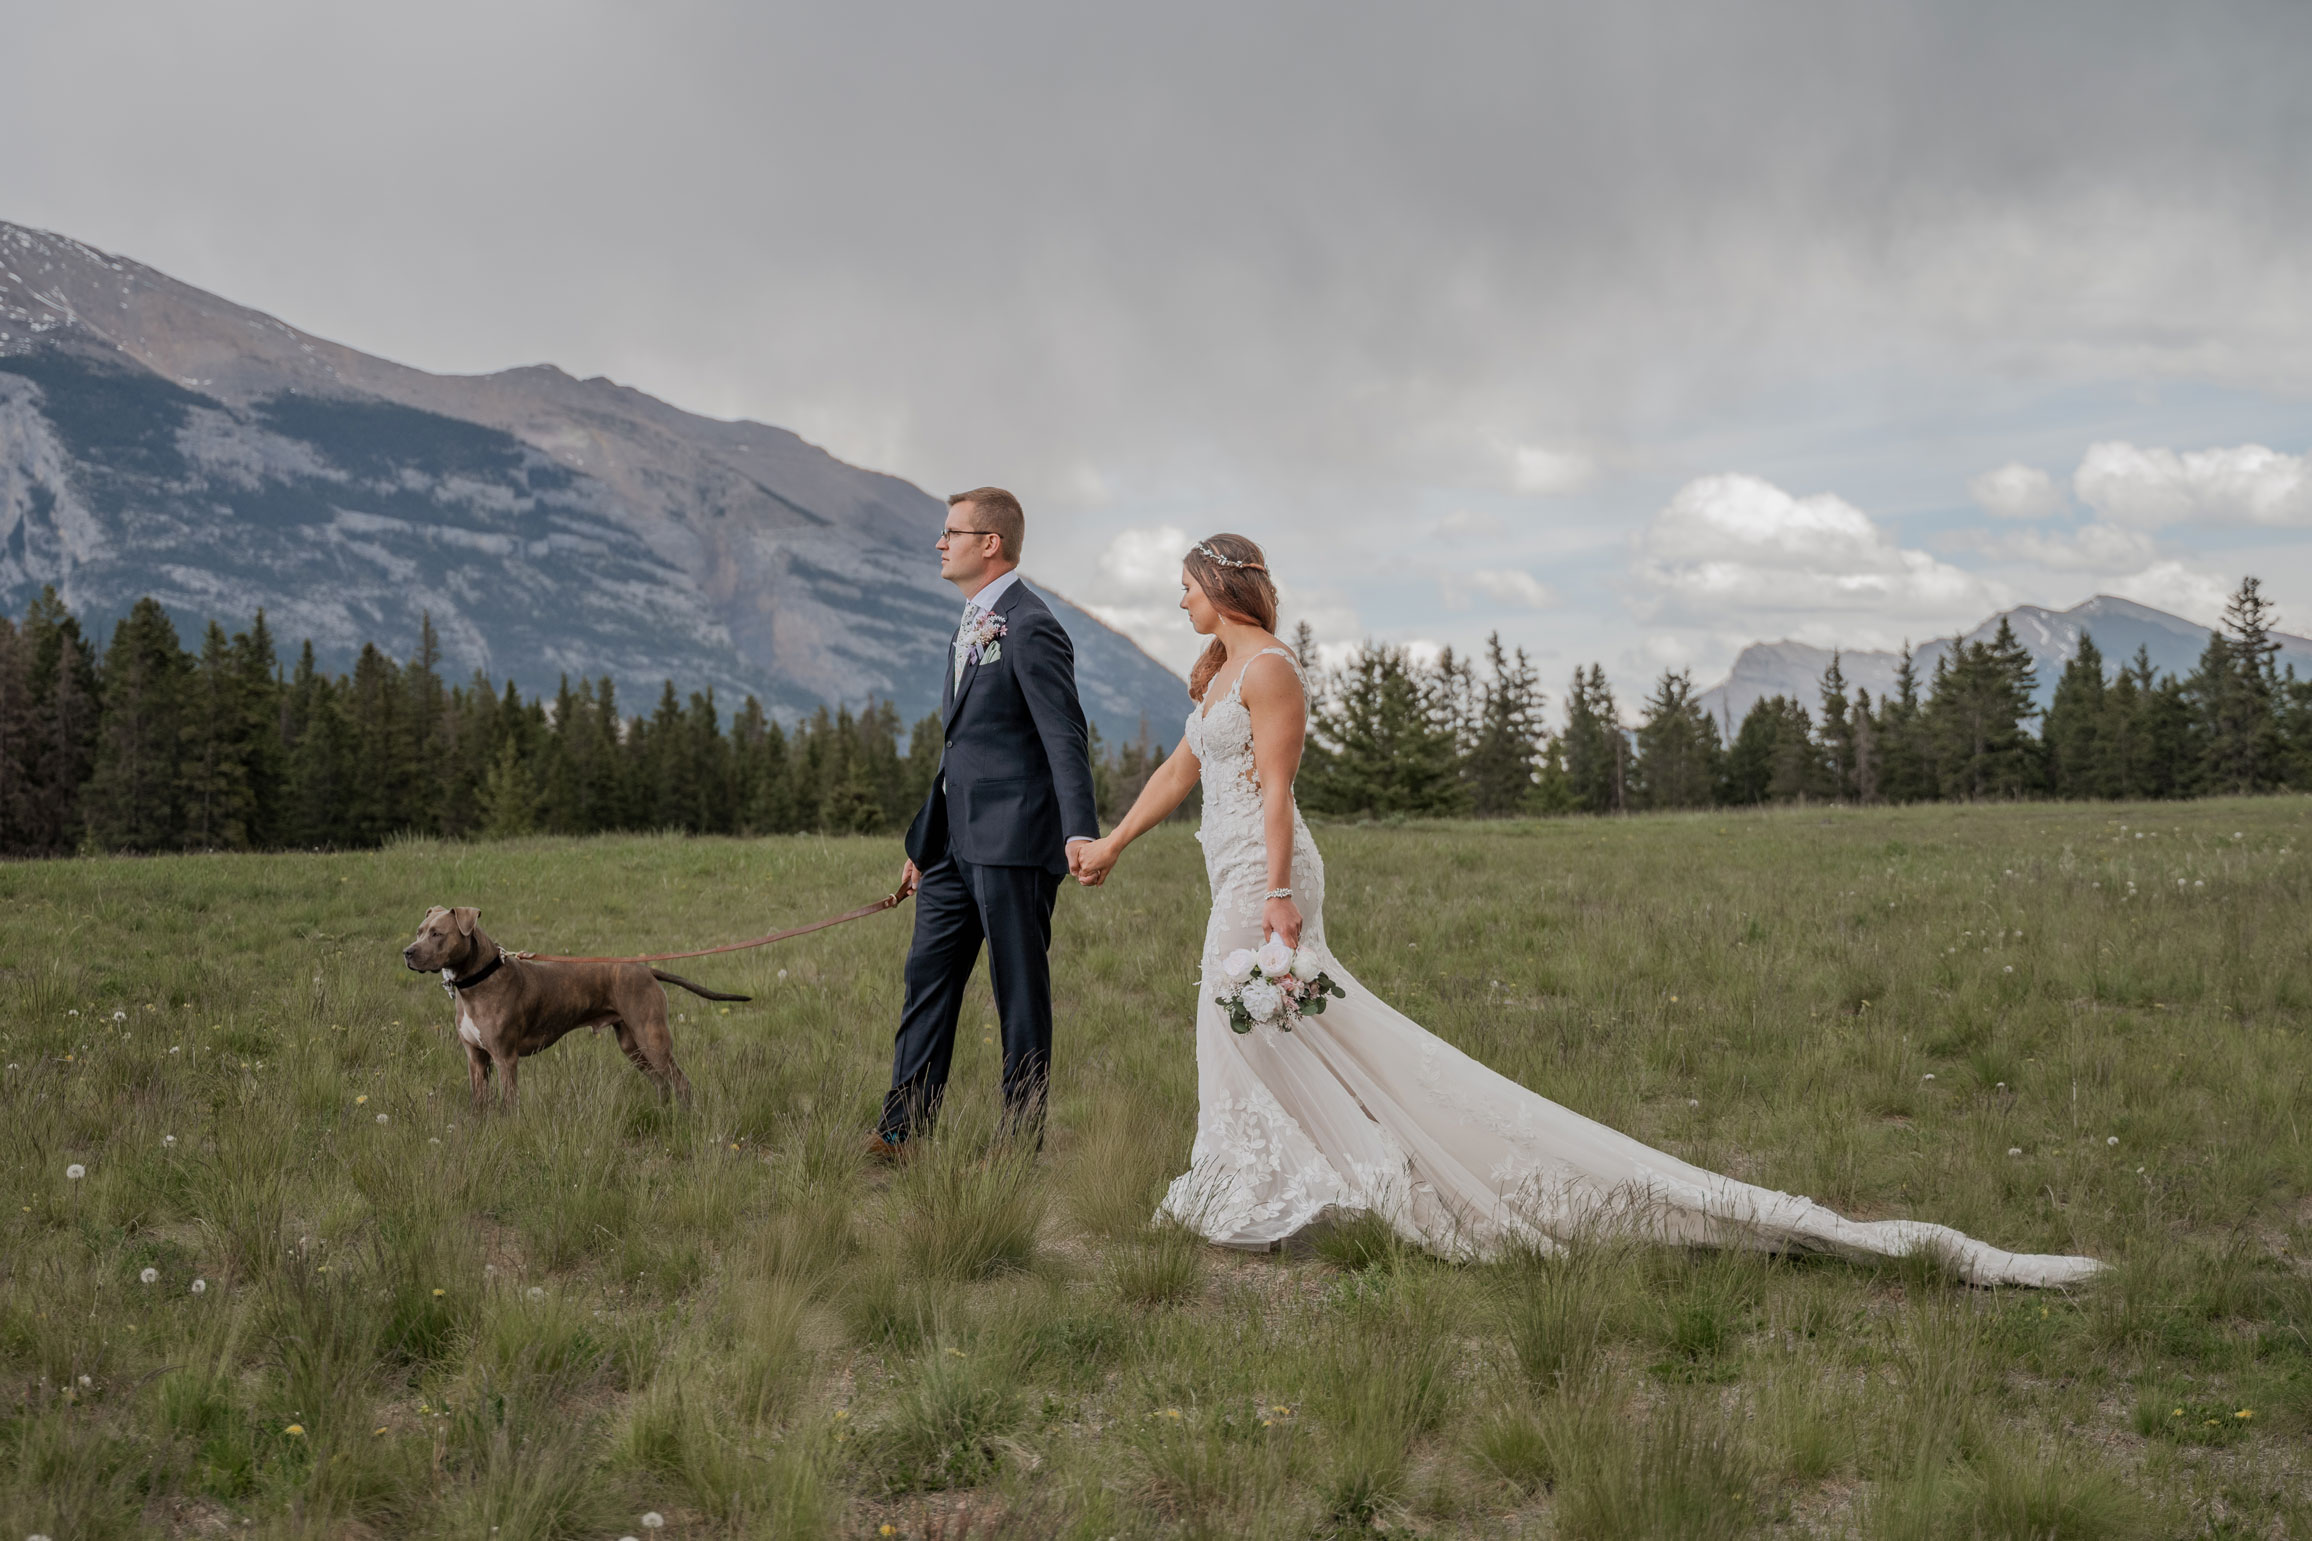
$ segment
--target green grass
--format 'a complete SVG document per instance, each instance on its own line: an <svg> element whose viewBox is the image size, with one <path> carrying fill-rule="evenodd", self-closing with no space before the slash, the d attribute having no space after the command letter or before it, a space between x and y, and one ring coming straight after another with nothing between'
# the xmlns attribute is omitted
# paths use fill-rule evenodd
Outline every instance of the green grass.
<svg viewBox="0 0 2312 1541"><path fill-rule="evenodd" d="M1200 855L1187 829L1159 830L1100 892L1062 895L1055 942L1058 1037L1052 1130L1041 1158L995 1140L996 1033L984 980L971 993L945 1128L897 1172L860 1158L886 1076L908 920L889 916L690 969L753 1004L670 1000L696 1108L666 1108L609 1043L579 1034L527 1065L519 1117L474 1117L439 985L400 969L397 950L428 904L470 902L508 945L592 953L692 946L848 908L891 883L891 841L634 839L0 866L0 1540L143 1535L617 1537L658 1512L670 1537L1566 1536L2144 1537L2312 1535L2312 1147L2312 801L2292 798L2165 807L1951 807L1325 830L1333 944L1369 988L1524 1084L1697 1162L1875 1217L1931 1217L2015 1249L2094 1252L2115 1272L2073 1296L1966 1290L1937 1267L1592 1246L1455 1267L1352 1219L1282 1256L1222 1254L1149 1219L1193 1134L1192 968L1205 916Z"/></svg>

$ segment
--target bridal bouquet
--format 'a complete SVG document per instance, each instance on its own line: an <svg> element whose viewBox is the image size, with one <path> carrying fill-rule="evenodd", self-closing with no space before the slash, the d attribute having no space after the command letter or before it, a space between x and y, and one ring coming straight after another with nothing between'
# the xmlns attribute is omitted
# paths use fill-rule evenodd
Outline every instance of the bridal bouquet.
<svg viewBox="0 0 2312 1541"><path fill-rule="evenodd" d="M1221 971L1228 988L1214 999L1229 1012L1231 1028L1239 1034L1250 1032L1255 1025L1268 1025L1289 1033L1300 1016L1322 1014L1330 997L1346 998L1346 991L1325 974L1311 949L1295 950L1274 936L1258 949L1237 949L1222 960Z"/></svg>

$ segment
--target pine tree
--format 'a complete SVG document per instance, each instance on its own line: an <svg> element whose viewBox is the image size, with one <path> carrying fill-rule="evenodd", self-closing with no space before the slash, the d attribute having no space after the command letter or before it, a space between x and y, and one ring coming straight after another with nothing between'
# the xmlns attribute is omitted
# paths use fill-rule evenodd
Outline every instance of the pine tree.
<svg viewBox="0 0 2312 1541"><path fill-rule="evenodd" d="M405 817L411 825L442 834L442 815L460 778L460 765L449 749L448 693L438 671L441 658L439 638L428 611L421 614L421 631L417 651L404 665L402 685L407 743L401 754L410 774Z"/></svg>
<svg viewBox="0 0 2312 1541"><path fill-rule="evenodd" d="M1871 806L1880 800L1881 762L1873 704L1868 690L1858 687L1850 721L1854 759L1853 796L1858 803Z"/></svg>
<svg viewBox="0 0 2312 1541"><path fill-rule="evenodd" d="M182 841L188 849L248 849L256 802L247 775L254 703L244 701L243 679L222 626L212 619L205 628L202 649L185 679L185 706L180 718L179 793L183 822Z"/></svg>
<svg viewBox="0 0 2312 1541"><path fill-rule="evenodd" d="M1855 735L1839 652L1835 650L1820 682L1820 727L1818 739L1821 755L1821 795L1835 801L1855 801Z"/></svg>
<svg viewBox="0 0 2312 1541"><path fill-rule="evenodd" d="M1774 721L1767 799L1779 803L1797 803L1824 796L1825 790L1822 749L1814 734L1812 721L1803 704L1793 698L1775 697L1778 708Z"/></svg>
<svg viewBox="0 0 2312 1541"><path fill-rule="evenodd" d="M1724 794L1728 802L1745 806L1761 804L1769 799L1777 757L1777 743L1784 719L1785 699L1778 696L1758 699L1745 714L1726 755Z"/></svg>
<svg viewBox="0 0 2312 1541"><path fill-rule="evenodd" d="M243 713L241 745L242 774L251 800L246 832L250 846L271 850L280 844L286 773L282 688L275 645L263 609L258 610L247 632L236 633L232 641L232 666Z"/></svg>
<svg viewBox="0 0 2312 1541"><path fill-rule="evenodd" d="M1462 764L1470 811L1487 818L1524 812L1532 800L1541 749L1544 697L1537 674L1523 648L1508 656L1496 631L1487 638L1487 677L1480 692L1471 744Z"/></svg>
<svg viewBox="0 0 2312 1541"><path fill-rule="evenodd" d="M304 643L286 695L285 717L290 728L282 825L286 841L303 848L338 848L360 843L351 835L346 816L352 780L350 763L354 750L337 686L317 669L310 640Z"/></svg>
<svg viewBox="0 0 2312 1541"><path fill-rule="evenodd" d="M1930 800L1937 795L1933 763L1924 732L1923 710L1914 655L1906 639L1901 651L1895 678L1895 691L1881 703L1874 733L1880 757L1879 793L1886 802L1901 803Z"/></svg>
<svg viewBox="0 0 2312 1541"><path fill-rule="evenodd" d="M0 614L0 855L30 854L47 847L47 832L38 827L38 789L35 782L38 741L32 695L30 645L10 619Z"/></svg>
<svg viewBox="0 0 2312 1541"><path fill-rule="evenodd" d="M2205 753L2206 785L2212 790L2241 794L2266 790L2278 784L2281 759L2276 704L2279 693L2274 657L2280 646L2271 636L2273 608L2261 593L2258 579L2247 576L2226 604L2222 632L2215 633L2187 689L2197 713Z"/></svg>
<svg viewBox="0 0 2312 1541"><path fill-rule="evenodd" d="M116 627L100 676L102 696L95 763L85 796L90 839L102 848L153 851L175 847L181 831L178 762L187 665L169 616L155 600L142 598Z"/></svg>
<svg viewBox="0 0 2312 1541"><path fill-rule="evenodd" d="M1658 809L1704 807L1714 803L1722 776L1722 753L1716 725L1695 699L1690 672L1666 670L1643 706L1643 719L1635 734L1636 744L1634 803L1636 807Z"/></svg>
<svg viewBox="0 0 2312 1541"><path fill-rule="evenodd" d="M365 644L357 657L349 688L338 701L351 744L351 754L344 768L347 787L346 807L335 832L338 843L361 847L375 846L397 831L415 828L431 829L432 808L420 807L413 754L414 738L403 670L373 644Z"/></svg>
<svg viewBox="0 0 2312 1541"><path fill-rule="evenodd" d="M479 796L480 820L478 832L488 839L523 837L535 831L542 796L523 754L519 736L511 731L504 734Z"/></svg>
<svg viewBox="0 0 2312 1541"><path fill-rule="evenodd" d="M1621 812L1627 806L1628 742L1614 697L1600 665L1592 664L1586 673L1577 667L1568 696L1567 723L1561 739L1567 787L1575 810L1594 813Z"/></svg>
<svg viewBox="0 0 2312 1541"><path fill-rule="evenodd" d="M2022 797L2039 785L2039 746L2025 725L2035 713L2032 696L2037 681L2031 660L2003 616L1991 642L1969 642L1938 660L1935 681L1924 712L1942 795L1967 800Z"/></svg>
<svg viewBox="0 0 2312 1541"><path fill-rule="evenodd" d="M1458 811L1461 804L1452 706L1447 685L1419 667L1399 648L1369 642L1353 661L1329 679L1313 732L1328 752L1319 772L1302 771L1304 799L1312 809L1344 815L1435 815Z"/></svg>
<svg viewBox="0 0 2312 1541"><path fill-rule="evenodd" d="M95 650L51 585L29 607L21 633L27 648L34 742L30 751L31 789L37 803L31 817L33 827L44 832L38 850L48 854L76 848L84 832L82 798L95 762L101 704Z"/></svg>
<svg viewBox="0 0 2312 1541"><path fill-rule="evenodd" d="M2083 632L2077 653L2065 665L2046 715L2043 736L2048 767L2047 789L2058 798L2090 798L2110 795L2110 770L2104 733L2109 717L2109 698L2102 657L2091 636Z"/></svg>

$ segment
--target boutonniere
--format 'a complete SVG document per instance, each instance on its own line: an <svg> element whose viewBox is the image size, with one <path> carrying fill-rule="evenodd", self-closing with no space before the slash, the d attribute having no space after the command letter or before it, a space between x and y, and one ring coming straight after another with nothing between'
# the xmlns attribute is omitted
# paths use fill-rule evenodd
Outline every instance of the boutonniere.
<svg viewBox="0 0 2312 1541"><path fill-rule="evenodd" d="M1004 617L991 613L981 613L965 631L961 639L967 662L977 665L995 662L1000 656L1000 639L1007 634L1008 628Z"/></svg>

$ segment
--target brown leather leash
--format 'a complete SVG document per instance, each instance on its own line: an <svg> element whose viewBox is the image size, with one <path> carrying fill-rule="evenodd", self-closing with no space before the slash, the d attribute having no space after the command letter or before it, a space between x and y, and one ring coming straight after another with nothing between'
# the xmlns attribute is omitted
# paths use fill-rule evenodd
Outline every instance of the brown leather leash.
<svg viewBox="0 0 2312 1541"><path fill-rule="evenodd" d="M576 956L507 951L505 956L521 960L578 963L649 963L706 956L756 948L853 921L894 908L908 897L907 891L898 891L877 901L833 917L778 931L751 940L697 950L625 957Z"/></svg>

